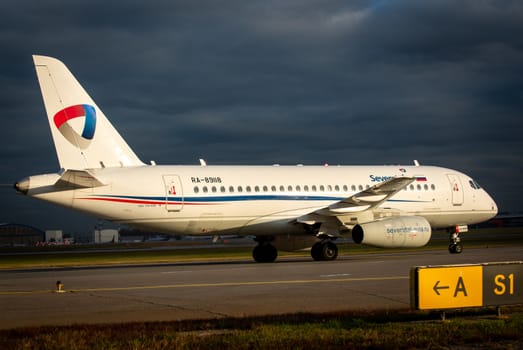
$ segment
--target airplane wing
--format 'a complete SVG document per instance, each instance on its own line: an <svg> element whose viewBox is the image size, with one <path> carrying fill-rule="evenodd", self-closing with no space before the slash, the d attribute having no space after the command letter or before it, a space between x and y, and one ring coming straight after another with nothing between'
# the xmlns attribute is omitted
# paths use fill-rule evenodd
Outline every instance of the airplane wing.
<svg viewBox="0 0 523 350"><path fill-rule="evenodd" d="M401 190L414 181L415 177L396 177L389 180L382 182L362 191L320 210L320 214L326 214L334 216L363 211L376 207Z"/></svg>
<svg viewBox="0 0 523 350"><path fill-rule="evenodd" d="M342 200L298 218L298 222L310 224L322 220L318 220L318 216L330 216L328 217L346 215L352 213L362 212L378 206L392 196L414 181L415 177L397 177L381 182L375 185Z"/></svg>
<svg viewBox="0 0 523 350"><path fill-rule="evenodd" d="M376 207L407 186L416 179L413 177L396 177L389 180L381 182L373 186L335 203L300 217L296 219L296 222L308 225L312 225L322 222L322 231L334 235L338 232L338 228L341 223L335 218L337 217L353 213L363 212Z"/></svg>
<svg viewBox="0 0 523 350"><path fill-rule="evenodd" d="M105 185L97 178L87 170L66 170L61 176L56 183L57 186L69 187L78 188L86 188L97 187Z"/></svg>

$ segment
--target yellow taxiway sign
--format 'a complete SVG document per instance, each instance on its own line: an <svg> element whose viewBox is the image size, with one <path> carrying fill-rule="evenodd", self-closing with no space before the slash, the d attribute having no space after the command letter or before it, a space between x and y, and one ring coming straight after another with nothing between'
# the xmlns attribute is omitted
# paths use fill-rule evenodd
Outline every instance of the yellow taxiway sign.
<svg viewBox="0 0 523 350"><path fill-rule="evenodd" d="M513 304L523 304L523 262L504 262L502 263L491 263L468 265L448 265L415 267L411 269L411 303L413 308L421 310L428 309L453 309L471 307L478 307Z"/></svg>

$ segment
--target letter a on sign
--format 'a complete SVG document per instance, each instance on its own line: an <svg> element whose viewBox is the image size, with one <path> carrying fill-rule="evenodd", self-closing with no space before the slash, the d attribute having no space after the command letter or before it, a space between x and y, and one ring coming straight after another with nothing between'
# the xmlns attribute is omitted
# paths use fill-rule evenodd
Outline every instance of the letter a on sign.
<svg viewBox="0 0 523 350"><path fill-rule="evenodd" d="M463 278L461 275L458 279L456 286L455 292L454 293L454 297L457 297L458 293L463 293L463 297L467 297L467 293L463 279Z"/></svg>

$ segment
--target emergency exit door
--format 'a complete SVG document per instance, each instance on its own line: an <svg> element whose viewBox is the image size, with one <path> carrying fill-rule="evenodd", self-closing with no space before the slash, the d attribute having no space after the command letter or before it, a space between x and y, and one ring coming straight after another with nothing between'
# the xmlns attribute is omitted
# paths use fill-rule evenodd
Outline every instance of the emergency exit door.
<svg viewBox="0 0 523 350"><path fill-rule="evenodd" d="M167 211L178 211L182 210L184 204L184 200L182 188L181 181L178 175L163 175L163 179L165 190L165 207Z"/></svg>

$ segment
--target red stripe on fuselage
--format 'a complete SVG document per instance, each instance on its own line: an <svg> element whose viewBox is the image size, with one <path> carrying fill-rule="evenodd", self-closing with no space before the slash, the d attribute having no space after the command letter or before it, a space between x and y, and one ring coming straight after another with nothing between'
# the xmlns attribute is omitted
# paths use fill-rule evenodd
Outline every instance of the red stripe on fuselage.
<svg viewBox="0 0 523 350"><path fill-rule="evenodd" d="M103 201L123 203L134 204L150 204L163 205L167 204L172 205L208 205L216 205L220 203L196 203L184 202L180 202L168 201L170 202L162 201L158 201L136 200L132 199L114 198L77 198L79 199L90 200Z"/></svg>

